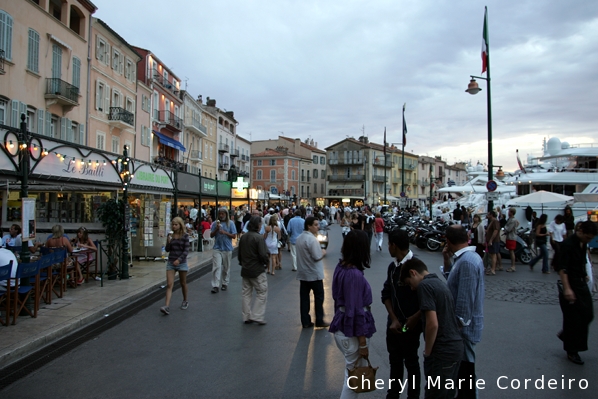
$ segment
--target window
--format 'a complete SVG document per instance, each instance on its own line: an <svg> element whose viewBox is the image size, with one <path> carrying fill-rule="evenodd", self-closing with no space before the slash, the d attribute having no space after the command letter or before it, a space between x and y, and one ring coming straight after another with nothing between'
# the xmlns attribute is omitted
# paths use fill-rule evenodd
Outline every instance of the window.
<svg viewBox="0 0 598 399"><path fill-rule="evenodd" d="M29 70L36 73L39 73L39 44L40 38L38 32L32 29L29 29L28 49L27 68Z"/></svg>
<svg viewBox="0 0 598 399"><path fill-rule="evenodd" d="M317 192L317 183L314 183L314 191L313 191L315 195Z"/></svg>
<svg viewBox="0 0 598 399"><path fill-rule="evenodd" d="M123 61L124 57L123 56L118 49L117 49L113 47L112 60L112 69L113 69L120 74L123 74Z"/></svg>
<svg viewBox="0 0 598 399"><path fill-rule="evenodd" d="M96 148L100 150L105 150L105 133L98 131L96 133Z"/></svg>
<svg viewBox="0 0 598 399"><path fill-rule="evenodd" d="M165 86L168 82L168 71L164 70L163 73L163 82Z"/></svg>
<svg viewBox="0 0 598 399"><path fill-rule="evenodd" d="M317 169L313 169L313 178L318 178L318 171Z"/></svg>
<svg viewBox="0 0 598 399"><path fill-rule="evenodd" d="M4 50L4 56L6 60L12 60L12 36L13 20L11 16L4 11L0 10L0 50Z"/></svg>
<svg viewBox="0 0 598 399"><path fill-rule="evenodd" d="M112 152L115 153L119 153L120 149L120 138L118 137L113 136L112 139Z"/></svg>
<svg viewBox="0 0 598 399"><path fill-rule="evenodd" d="M257 166L262 166L262 160L257 160Z"/></svg>
<svg viewBox="0 0 598 399"><path fill-rule="evenodd" d="M257 170L256 175L256 180L262 180L262 170Z"/></svg>
<svg viewBox="0 0 598 399"><path fill-rule="evenodd" d="M109 51L110 46L109 45L104 39L99 36L96 36L96 59L105 64L105 65L109 65L110 54Z"/></svg>
<svg viewBox="0 0 598 399"><path fill-rule="evenodd" d="M270 166L274 166L276 165L276 161L277 160L273 159L271 160L270 161Z"/></svg>
<svg viewBox="0 0 598 399"><path fill-rule="evenodd" d="M213 144L210 144L210 149L209 154L210 156L210 160L213 160L213 153L214 151Z"/></svg>
<svg viewBox="0 0 598 399"><path fill-rule="evenodd" d="M270 173L270 180L271 182L275 182L276 180L276 172L275 170L271 170Z"/></svg>
<svg viewBox="0 0 598 399"><path fill-rule="evenodd" d="M107 84L102 81L98 80L96 82L96 100L95 107L98 111L108 113L110 105L110 88Z"/></svg>
<svg viewBox="0 0 598 399"><path fill-rule="evenodd" d="M154 112L153 119L159 120L159 113L158 115L159 107L159 95L157 91L154 91L153 94L153 106Z"/></svg>
<svg viewBox="0 0 598 399"><path fill-rule="evenodd" d="M135 104L134 100L129 97L126 97L126 107L125 105L126 110L134 114L135 112Z"/></svg>
<svg viewBox="0 0 598 399"><path fill-rule="evenodd" d="M142 102L141 106L142 110L146 112L150 112L151 107L150 105L150 101L149 97L143 94L142 95Z"/></svg>
<svg viewBox="0 0 598 399"><path fill-rule="evenodd" d="M296 172L297 171L293 170L291 172L291 180L296 180Z"/></svg>
<svg viewBox="0 0 598 399"><path fill-rule="evenodd" d="M324 165L326 163L325 158L326 157L320 157L320 164Z"/></svg>
<svg viewBox="0 0 598 399"><path fill-rule="evenodd" d="M122 95L119 90L113 89L112 92L112 107L122 107L123 104Z"/></svg>
<svg viewBox="0 0 598 399"><path fill-rule="evenodd" d="M325 191L324 185L322 182L321 187L321 193L324 193Z"/></svg>
<svg viewBox="0 0 598 399"><path fill-rule="evenodd" d="M135 82L135 72L136 74L135 67L135 63L131 60L127 58L126 60L125 75L126 79L131 82Z"/></svg>
<svg viewBox="0 0 598 399"><path fill-rule="evenodd" d="M323 169L322 168L320 178L324 179L326 176L326 171L327 170Z"/></svg>
<svg viewBox="0 0 598 399"><path fill-rule="evenodd" d="M147 127L142 125L141 128L141 145L148 146L150 146L151 142L151 133L149 128Z"/></svg>
<svg viewBox="0 0 598 399"><path fill-rule="evenodd" d="M6 115L7 102L3 100L0 100L0 124L7 124Z"/></svg>
<svg viewBox="0 0 598 399"><path fill-rule="evenodd" d="M73 57L73 68L72 85L78 88L80 88L80 78L81 64L81 60L76 57Z"/></svg>

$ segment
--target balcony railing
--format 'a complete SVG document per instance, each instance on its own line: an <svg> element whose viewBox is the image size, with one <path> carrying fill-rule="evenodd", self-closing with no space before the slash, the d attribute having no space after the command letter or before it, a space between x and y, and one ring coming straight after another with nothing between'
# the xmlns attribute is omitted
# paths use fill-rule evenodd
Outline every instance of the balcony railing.
<svg viewBox="0 0 598 399"><path fill-rule="evenodd" d="M227 162L223 163L219 163L219 170L228 170L229 168L229 163Z"/></svg>
<svg viewBox="0 0 598 399"><path fill-rule="evenodd" d="M231 158L235 157L239 157L239 150L233 150L230 152L230 156Z"/></svg>
<svg viewBox="0 0 598 399"><path fill-rule="evenodd" d="M154 158L154 163L181 171L187 171L187 164L182 163L174 160L163 157L158 156Z"/></svg>
<svg viewBox="0 0 598 399"><path fill-rule="evenodd" d="M374 182L384 182L385 180L388 181L388 176L386 177L383 175L373 175L372 177Z"/></svg>
<svg viewBox="0 0 598 399"><path fill-rule="evenodd" d="M329 159L328 162L331 165L359 165L363 164L364 160L363 158L348 158L340 157L342 158L333 159Z"/></svg>
<svg viewBox="0 0 598 399"><path fill-rule="evenodd" d="M56 78L46 78L46 89L45 98L50 99L56 99L59 104L63 105L78 105L79 97L79 88L76 87L60 79Z"/></svg>
<svg viewBox="0 0 598 399"><path fill-rule="evenodd" d="M124 109L120 107L110 107L109 120L112 122L110 123L116 125L123 124L127 124L122 127L129 127L134 126L134 114L131 112Z"/></svg>
<svg viewBox="0 0 598 399"><path fill-rule="evenodd" d="M175 116L172 112L163 110L158 112L158 120L160 124L164 124L170 130L177 132L182 131L182 119L177 116Z"/></svg>
<svg viewBox="0 0 598 399"><path fill-rule="evenodd" d="M202 159L202 152L199 150L191 150L189 154L189 160L194 161L198 161Z"/></svg>
<svg viewBox="0 0 598 399"><path fill-rule="evenodd" d="M192 120L190 124L186 124L186 126L196 133L201 134L202 134L207 137L207 128L200 123L199 121L193 120Z"/></svg>
<svg viewBox="0 0 598 399"><path fill-rule="evenodd" d="M219 143L218 150L220 152L224 153L228 153L230 150L230 148L228 144Z"/></svg>
<svg viewBox="0 0 598 399"><path fill-rule="evenodd" d="M365 177L364 175L353 175L349 176L342 174L344 175L336 175L332 174L334 175L328 175L327 178L328 181L345 181L343 180L350 181L362 181L366 178Z"/></svg>
<svg viewBox="0 0 598 399"><path fill-rule="evenodd" d="M243 161L248 162L249 160L249 156L247 155L241 155L241 159L240 157L241 161Z"/></svg>
<svg viewBox="0 0 598 399"><path fill-rule="evenodd" d="M372 162L372 164L376 166L380 166L384 167L385 166L390 168L394 167L394 162L391 160L387 159L385 163L383 159L375 158Z"/></svg>

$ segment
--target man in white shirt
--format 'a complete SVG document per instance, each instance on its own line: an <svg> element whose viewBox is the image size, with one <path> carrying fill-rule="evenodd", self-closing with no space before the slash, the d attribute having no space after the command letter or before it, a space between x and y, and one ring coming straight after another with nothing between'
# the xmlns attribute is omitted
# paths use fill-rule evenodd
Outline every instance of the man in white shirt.
<svg viewBox="0 0 598 399"><path fill-rule="evenodd" d="M11 286L14 286L15 284L14 278L16 277L17 268L18 264L17 260L13 252L4 248L0 248L0 266L6 266L12 260L11 279ZM0 286L7 287L7 282L8 281L4 280L0 282Z"/></svg>

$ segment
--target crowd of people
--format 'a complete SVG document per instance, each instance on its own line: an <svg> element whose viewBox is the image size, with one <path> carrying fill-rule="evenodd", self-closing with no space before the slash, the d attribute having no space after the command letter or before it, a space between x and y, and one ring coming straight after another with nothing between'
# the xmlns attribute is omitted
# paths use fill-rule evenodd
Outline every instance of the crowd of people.
<svg viewBox="0 0 598 399"><path fill-rule="evenodd" d="M328 328L345 360L346 370L367 364L370 339L377 330L371 310L373 303L372 289L365 274L371 263L371 242L381 252L384 221L376 207L348 208L300 206L251 210L219 208L215 220L209 227L211 236L215 238L212 274L212 293L228 290L233 239L240 235L238 259L241 266L242 288L242 319L245 324L266 325L266 308L268 292L268 275L282 268L280 253L284 250L290 251L290 270L296 272L299 283L299 314L302 328ZM381 288L381 301L387 312L386 340L391 376L386 398L397 398L405 388L409 397L419 397L422 390L421 375L426 375L426 381L439 379L440 384L433 387L425 386L425 398L476 398L476 346L481 340L483 328L484 275L494 275L501 265L499 244L501 229L507 234L506 247L511 253L511 266L506 271L515 272L514 244L517 225L515 209L489 211L484 221L480 215L473 215L464 206L451 216L456 221L446 229L446 244L443 251L445 283L411 252L408 232L398 229L388 235L388 250L393 260L388 266L385 282ZM562 331L558 333L569 360L577 364L584 364L578 353L587 349L588 329L594 314L591 296L587 283L587 244L596 234L596 224L586 221L570 230L562 214L549 224L544 214L534 222L534 235L540 254L529 266L544 258L544 272L549 272L546 246L549 241L556 253L551 265L561 278L559 299L563 315ZM340 224L342 235L341 258L335 268L331 284L334 314L330 323L325 320L323 306L325 293L323 260L327 254L316 237L324 225ZM351 398L357 396L347 370L340 398ZM424 336L423 374L419 364L419 347L422 332ZM407 388L400 386L406 369ZM312 318L310 306L312 293L315 318ZM490 264L485 269L483 256L488 256ZM445 382L464 381L456 387Z"/></svg>

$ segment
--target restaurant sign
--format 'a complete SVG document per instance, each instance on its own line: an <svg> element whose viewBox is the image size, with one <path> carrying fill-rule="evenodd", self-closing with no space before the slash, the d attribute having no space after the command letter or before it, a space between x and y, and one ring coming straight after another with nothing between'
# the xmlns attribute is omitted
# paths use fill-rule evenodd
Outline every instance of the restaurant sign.
<svg viewBox="0 0 598 399"><path fill-rule="evenodd" d="M206 178L202 178L201 181L201 194L203 195L216 196L216 181L211 179Z"/></svg>

